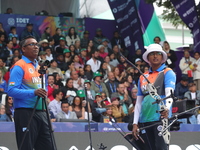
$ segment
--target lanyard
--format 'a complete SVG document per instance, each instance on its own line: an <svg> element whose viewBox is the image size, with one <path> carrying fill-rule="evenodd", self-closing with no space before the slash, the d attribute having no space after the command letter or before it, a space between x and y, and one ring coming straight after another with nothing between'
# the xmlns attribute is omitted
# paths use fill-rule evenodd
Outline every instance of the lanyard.
<svg viewBox="0 0 200 150"><path fill-rule="evenodd" d="M111 83L109 83L110 88L112 92L112 93L116 92L116 86L113 82L114 87L114 89Z"/></svg>
<svg viewBox="0 0 200 150"><path fill-rule="evenodd" d="M98 87L100 92L103 92L101 84L99 85L95 83L97 87Z"/></svg>

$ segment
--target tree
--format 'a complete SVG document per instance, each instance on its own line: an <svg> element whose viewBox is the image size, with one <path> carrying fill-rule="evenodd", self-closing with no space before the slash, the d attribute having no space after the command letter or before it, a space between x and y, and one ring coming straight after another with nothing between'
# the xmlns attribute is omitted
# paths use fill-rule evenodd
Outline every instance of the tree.
<svg viewBox="0 0 200 150"><path fill-rule="evenodd" d="M163 6L164 9L162 15L162 19L166 21L169 21L174 26L177 28L179 25L183 25L186 26L184 22L183 22L179 16L179 15L170 1L171 0L144 0L148 3L150 4L157 3L155 4L159 7ZM198 5L197 4L197 8L199 19L200 17L200 1Z"/></svg>

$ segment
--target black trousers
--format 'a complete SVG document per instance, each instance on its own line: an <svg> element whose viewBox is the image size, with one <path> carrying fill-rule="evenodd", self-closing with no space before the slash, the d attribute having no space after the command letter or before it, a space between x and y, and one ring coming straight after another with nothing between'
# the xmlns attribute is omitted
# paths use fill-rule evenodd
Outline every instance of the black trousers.
<svg viewBox="0 0 200 150"><path fill-rule="evenodd" d="M51 141L50 132L48 124L46 112L44 111L38 111L36 110L30 125L29 130L27 133L24 141L21 150L33 150L33 148L36 150L53 150L52 142ZM16 109L14 115L15 127L16 133L16 137L18 149L19 149L21 143L27 126L30 118L33 111L33 109L19 108L21 109Z"/></svg>
<svg viewBox="0 0 200 150"><path fill-rule="evenodd" d="M168 150L168 146L165 142L162 136L159 136L158 134L161 130L161 125L155 125L155 126L148 128L140 132L142 132L142 138L144 139L146 148L145 150ZM155 123L156 122L150 122L148 123L140 123L139 126L142 127L148 126Z"/></svg>

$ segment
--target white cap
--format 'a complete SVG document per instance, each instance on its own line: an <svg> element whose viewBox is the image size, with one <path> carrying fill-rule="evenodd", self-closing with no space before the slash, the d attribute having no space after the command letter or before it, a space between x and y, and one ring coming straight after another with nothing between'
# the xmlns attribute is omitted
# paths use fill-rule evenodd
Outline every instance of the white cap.
<svg viewBox="0 0 200 150"><path fill-rule="evenodd" d="M40 45L44 43L48 43L48 40L46 39L44 39L38 43Z"/></svg>
<svg viewBox="0 0 200 150"><path fill-rule="evenodd" d="M148 57L147 59L149 53L154 52L161 52L163 56L163 58L162 63L166 62L167 58L167 56L166 52L162 49L161 45L157 44L150 44L147 49L145 53L144 52L143 57L144 61L145 61L149 64L151 63L148 61Z"/></svg>
<svg viewBox="0 0 200 150"><path fill-rule="evenodd" d="M139 58L138 57L135 61L135 63L139 61L143 61Z"/></svg>

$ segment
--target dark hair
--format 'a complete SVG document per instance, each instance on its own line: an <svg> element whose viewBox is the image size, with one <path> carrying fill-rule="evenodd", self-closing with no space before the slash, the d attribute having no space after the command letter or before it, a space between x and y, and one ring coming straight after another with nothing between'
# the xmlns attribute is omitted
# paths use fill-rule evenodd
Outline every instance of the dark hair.
<svg viewBox="0 0 200 150"><path fill-rule="evenodd" d="M44 46L43 51L47 51L45 50L50 49L52 52L52 48L48 46L46 47L45 48Z"/></svg>
<svg viewBox="0 0 200 150"><path fill-rule="evenodd" d="M63 92L59 89L54 89L53 93L53 97L56 98L56 95L60 93L61 92Z"/></svg>
<svg viewBox="0 0 200 150"><path fill-rule="evenodd" d="M78 38L77 37L77 33L75 31L75 27L70 27L68 31L68 35L70 38L71 40L72 38L71 30L74 29L74 39ZM69 43L68 42L68 44L69 44Z"/></svg>
<svg viewBox="0 0 200 150"><path fill-rule="evenodd" d="M196 53L200 55L200 52L196 52L198 51L194 52L194 56Z"/></svg>
<svg viewBox="0 0 200 150"><path fill-rule="evenodd" d="M19 44L21 48L25 46L26 44L26 40L32 38L36 40L37 41L35 37L33 36L29 36L31 35L27 36L23 39L21 41Z"/></svg>
<svg viewBox="0 0 200 150"><path fill-rule="evenodd" d="M50 37L48 38L48 42L50 42L54 40L54 38Z"/></svg>
<svg viewBox="0 0 200 150"><path fill-rule="evenodd" d="M70 80L74 81L73 80L72 78L68 78L66 81L66 85L64 86L68 86L67 85Z"/></svg>
<svg viewBox="0 0 200 150"><path fill-rule="evenodd" d="M49 78L50 76L54 77L53 74L50 74L46 77Z"/></svg>
<svg viewBox="0 0 200 150"><path fill-rule="evenodd" d="M44 31L45 32L47 32L45 31L51 27L46 27Z"/></svg>
<svg viewBox="0 0 200 150"><path fill-rule="evenodd" d="M79 109L83 110L82 109L82 101L80 97L79 96L75 96L74 98L71 106L73 107L71 108L75 108L76 104L75 106L75 99L78 98L80 99L80 104L78 105Z"/></svg>
<svg viewBox="0 0 200 150"><path fill-rule="evenodd" d="M58 62L54 59L53 58L50 62L51 65L53 62Z"/></svg>
<svg viewBox="0 0 200 150"><path fill-rule="evenodd" d="M15 28L17 27L14 26L10 27L10 31L14 30L12 29L17 29Z"/></svg>
<svg viewBox="0 0 200 150"><path fill-rule="evenodd" d="M60 29L61 31L61 28L56 28L56 31Z"/></svg>
<svg viewBox="0 0 200 150"><path fill-rule="evenodd" d="M162 39L158 36L154 37L154 42L156 38L158 38L160 42L161 40Z"/></svg>
<svg viewBox="0 0 200 150"><path fill-rule="evenodd" d="M10 44L8 43L12 42L12 40L8 40L7 39L6 44Z"/></svg>
<svg viewBox="0 0 200 150"><path fill-rule="evenodd" d="M68 101L66 100L65 100L61 102L61 108L63 104L68 104L69 105Z"/></svg>

